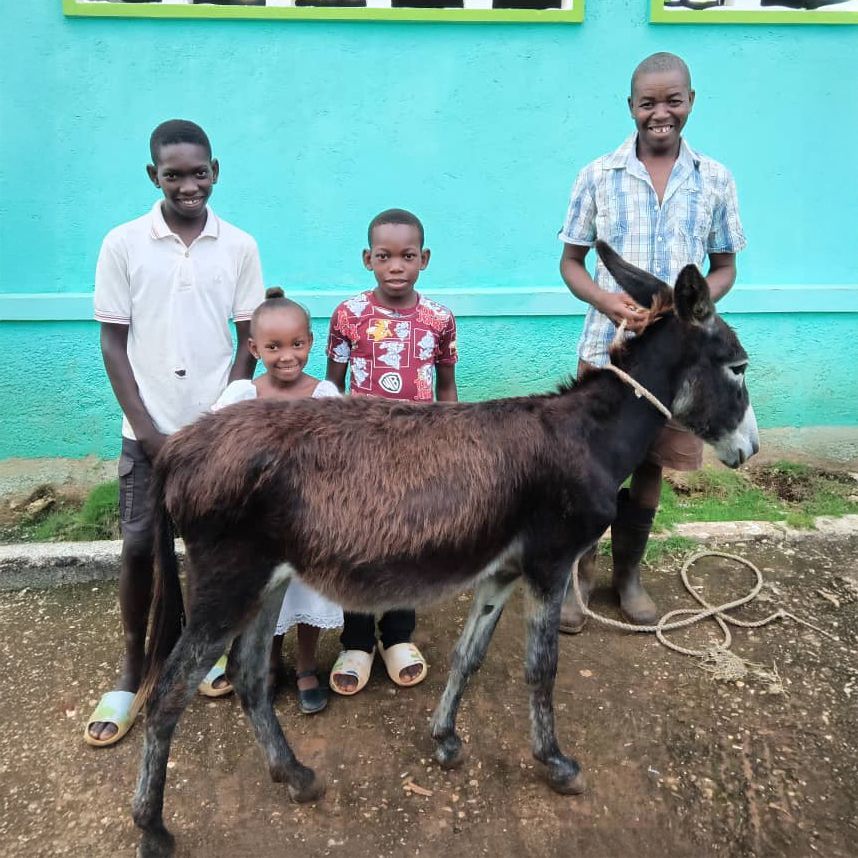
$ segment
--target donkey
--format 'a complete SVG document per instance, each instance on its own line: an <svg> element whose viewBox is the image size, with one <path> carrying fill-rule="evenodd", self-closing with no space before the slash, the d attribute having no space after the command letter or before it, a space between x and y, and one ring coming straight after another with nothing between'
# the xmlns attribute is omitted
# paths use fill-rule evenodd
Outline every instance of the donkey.
<svg viewBox="0 0 858 858"><path fill-rule="evenodd" d="M453 768L463 760L462 743L455 730L457 710L469 677L480 665L506 600L521 577L528 593L525 677L531 688L532 747L551 788L562 794L580 793L585 786L578 762L562 753L554 731L553 688L557 666L559 613L573 566L615 517L617 489L643 456L666 417L626 382L645 387L687 427L714 446L723 462L735 468L758 450L756 423L743 377L748 359L735 333L716 315L706 282L694 265L681 271L674 288L630 265L601 242L597 250L615 279L641 305L652 308L644 333L615 350L613 359L629 376L599 370L550 394L475 403L422 404L364 398L286 402L262 400L241 403L202 419L172 436L156 461L153 491L159 521L154 615L143 691L148 697L142 765L132 813L142 831L141 856L171 855L173 840L161 817L171 734L204 674L232 640L228 672L265 755L272 780L285 783L293 800L306 803L323 795L324 782L295 758L275 716L267 684L267 653L283 595L294 575L349 610L372 612L432 602L474 586L472 610L452 656L448 683L430 724L440 765ZM187 620L182 629L182 597L171 544L168 515L184 538L187 552Z"/></svg>

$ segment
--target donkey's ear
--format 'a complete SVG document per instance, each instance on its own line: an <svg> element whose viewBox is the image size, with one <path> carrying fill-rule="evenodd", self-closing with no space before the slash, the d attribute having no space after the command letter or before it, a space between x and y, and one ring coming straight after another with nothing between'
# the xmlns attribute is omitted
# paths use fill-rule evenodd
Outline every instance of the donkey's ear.
<svg viewBox="0 0 858 858"><path fill-rule="evenodd" d="M695 265L689 264L683 268L678 277L674 289L674 304L677 317L685 321L701 325L706 323L715 315L715 308L707 282Z"/></svg>
<svg viewBox="0 0 858 858"><path fill-rule="evenodd" d="M669 289L668 284L651 274L628 263L606 243L601 240L596 240L596 251L609 272L621 288L641 306L650 307L656 294L663 289Z"/></svg>

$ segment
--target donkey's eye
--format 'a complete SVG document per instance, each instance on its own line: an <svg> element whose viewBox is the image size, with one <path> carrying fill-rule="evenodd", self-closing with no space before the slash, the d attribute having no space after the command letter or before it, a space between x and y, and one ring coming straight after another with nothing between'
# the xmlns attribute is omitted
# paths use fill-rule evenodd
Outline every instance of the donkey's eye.
<svg viewBox="0 0 858 858"><path fill-rule="evenodd" d="M741 376L744 375L747 368L747 362L743 362L743 363L732 365L729 367L732 373L737 376Z"/></svg>

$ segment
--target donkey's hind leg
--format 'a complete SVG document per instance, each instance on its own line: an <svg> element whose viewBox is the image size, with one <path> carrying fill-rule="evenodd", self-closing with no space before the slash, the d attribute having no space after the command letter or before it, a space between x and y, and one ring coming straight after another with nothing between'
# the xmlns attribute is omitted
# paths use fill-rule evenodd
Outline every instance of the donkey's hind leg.
<svg viewBox="0 0 858 858"><path fill-rule="evenodd" d="M199 684L211 666L223 652L228 641L227 637L211 637L202 629L189 625L184 631L166 662L147 703L144 740L140 774L132 808L134 822L143 832L138 854L142 858L161 858L172 855L174 839L163 824L163 803L167 764L172 736L181 715L193 697Z"/></svg>
<svg viewBox="0 0 858 858"><path fill-rule="evenodd" d="M273 709L273 697L268 688L269 654L278 615L289 580L270 589L266 595L261 610L235 641L231 649L228 673L238 694L244 711L251 723L258 742L265 754L272 781L286 783L291 798L299 803L313 801L323 796L325 789L324 780L316 776L315 772L298 761L286 739Z"/></svg>
<svg viewBox="0 0 858 858"><path fill-rule="evenodd" d="M453 768L461 764L464 759L461 740L454 729L459 705L469 678L481 665L496 625L520 572L517 567L504 567L481 581L476 587L472 607L464 629L454 649L447 685L431 720L431 733L437 744L435 755L440 765L446 768Z"/></svg>
<svg viewBox="0 0 858 858"><path fill-rule="evenodd" d="M565 587L555 588L548 592L530 585L528 589L527 608L527 636L525 670L525 679L531 687L531 716L533 756L547 766L547 780L552 789L563 794L579 794L586 788L578 762L562 754L556 737L553 698L558 660L558 638L560 615ZM558 574L556 580L564 580L566 575Z"/></svg>

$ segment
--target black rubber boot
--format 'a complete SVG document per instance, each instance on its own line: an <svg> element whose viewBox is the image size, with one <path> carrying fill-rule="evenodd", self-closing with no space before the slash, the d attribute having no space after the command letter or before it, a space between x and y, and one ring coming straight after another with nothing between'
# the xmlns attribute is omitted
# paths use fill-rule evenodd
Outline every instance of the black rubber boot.
<svg viewBox="0 0 858 858"><path fill-rule="evenodd" d="M582 631L587 619L575 597L573 586L570 578L568 590L562 608L559 628L560 632L568 634L576 634ZM595 545L578 560L578 575L579 587L584 604L588 605L595 569L596 562L597 546Z"/></svg>
<svg viewBox="0 0 858 858"><path fill-rule="evenodd" d="M628 489L622 488L618 495L617 516L611 527L613 568L613 585L619 596L621 609L628 621L637 625L651 625L656 623L658 616L656 606L641 584L640 579L640 564L645 551L656 510L639 507L630 498Z"/></svg>

